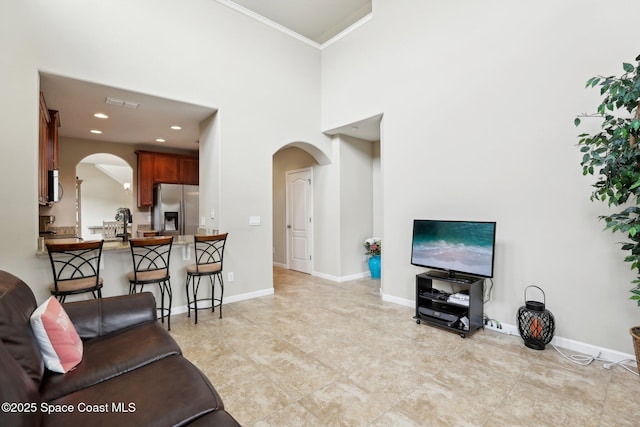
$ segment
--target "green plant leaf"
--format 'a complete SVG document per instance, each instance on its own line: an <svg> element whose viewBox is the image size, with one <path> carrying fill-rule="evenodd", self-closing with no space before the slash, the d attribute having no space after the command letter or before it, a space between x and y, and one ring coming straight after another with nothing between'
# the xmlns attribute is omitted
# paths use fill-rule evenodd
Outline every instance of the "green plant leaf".
<svg viewBox="0 0 640 427"><path fill-rule="evenodd" d="M630 190L636 189L636 188L640 187L640 177L634 184L629 187Z"/></svg>
<svg viewBox="0 0 640 427"><path fill-rule="evenodd" d="M580 118L575 118L574 120L574 124L576 127L580 125L581 122Z"/></svg>
<svg viewBox="0 0 640 427"><path fill-rule="evenodd" d="M630 72L634 71L634 66L631 64L627 63L623 63L623 68L626 72Z"/></svg>

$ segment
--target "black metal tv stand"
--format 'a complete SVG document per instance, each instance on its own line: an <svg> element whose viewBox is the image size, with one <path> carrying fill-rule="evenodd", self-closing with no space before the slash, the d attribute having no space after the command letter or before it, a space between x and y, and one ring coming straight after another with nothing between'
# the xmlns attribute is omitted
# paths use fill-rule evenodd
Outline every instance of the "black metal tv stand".
<svg viewBox="0 0 640 427"><path fill-rule="evenodd" d="M484 279L475 277L452 275L446 272L430 271L416 275L416 312L414 318L418 324L423 322L458 334L463 338L483 326L483 305ZM443 290L433 286L433 281L448 283L451 289ZM461 300L451 296L457 294L468 295L468 300Z"/></svg>

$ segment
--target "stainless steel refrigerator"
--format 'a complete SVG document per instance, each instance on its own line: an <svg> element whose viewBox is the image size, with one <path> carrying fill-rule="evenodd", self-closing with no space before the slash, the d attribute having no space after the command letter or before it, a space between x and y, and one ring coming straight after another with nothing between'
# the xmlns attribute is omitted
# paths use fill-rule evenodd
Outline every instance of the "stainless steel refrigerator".
<svg viewBox="0 0 640 427"><path fill-rule="evenodd" d="M159 184L154 187L154 204L152 209L153 229L159 231L160 235L194 235L197 233L199 208L199 186L195 185L163 184Z"/></svg>

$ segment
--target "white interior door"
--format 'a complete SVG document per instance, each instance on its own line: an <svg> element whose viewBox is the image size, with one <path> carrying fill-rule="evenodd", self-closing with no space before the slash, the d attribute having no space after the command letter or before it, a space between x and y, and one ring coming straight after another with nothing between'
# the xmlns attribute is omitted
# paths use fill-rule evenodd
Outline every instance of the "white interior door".
<svg viewBox="0 0 640 427"><path fill-rule="evenodd" d="M312 246L312 188L311 184L312 176L312 168L306 168L287 172L287 195L286 200L287 222L287 256L288 265L290 269L310 274L312 270L311 266L312 256L311 250Z"/></svg>

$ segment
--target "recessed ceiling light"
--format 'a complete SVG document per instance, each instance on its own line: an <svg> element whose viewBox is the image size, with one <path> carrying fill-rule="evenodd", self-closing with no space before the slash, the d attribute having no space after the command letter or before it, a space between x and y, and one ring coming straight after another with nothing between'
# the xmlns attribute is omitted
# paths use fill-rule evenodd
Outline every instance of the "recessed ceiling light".
<svg viewBox="0 0 640 427"><path fill-rule="evenodd" d="M181 130L182 128L181 126L177 125L173 125L169 127L173 130Z"/></svg>
<svg viewBox="0 0 640 427"><path fill-rule="evenodd" d="M166 142L166 140L162 138L158 138L154 140L157 142Z"/></svg>
<svg viewBox="0 0 640 427"><path fill-rule="evenodd" d="M95 112L94 117L102 119L106 119L110 117L109 116L103 113L96 113Z"/></svg>
<svg viewBox="0 0 640 427"><path fill-rule="evenodd" d="M89 131L91 132L89 133L98 134L102 134L102 131L93 129Z"/></svg>

